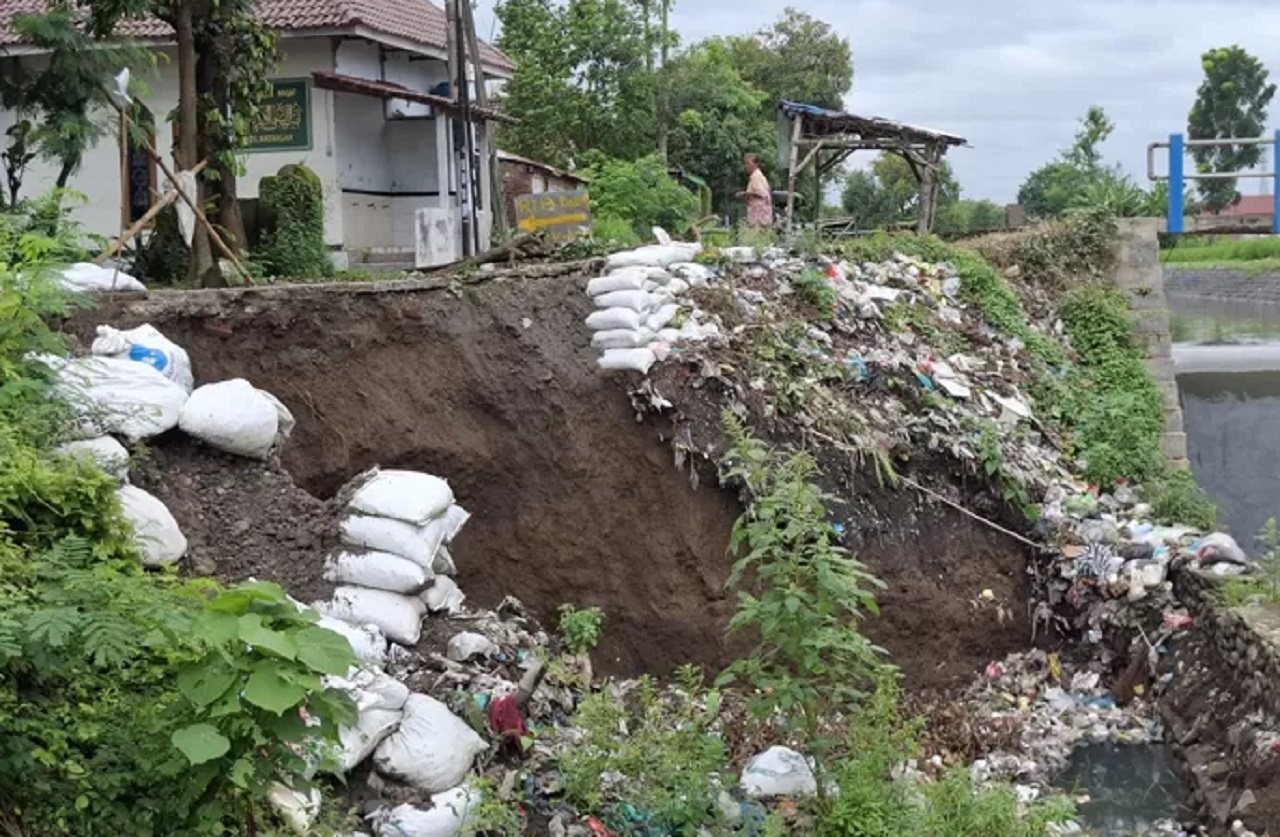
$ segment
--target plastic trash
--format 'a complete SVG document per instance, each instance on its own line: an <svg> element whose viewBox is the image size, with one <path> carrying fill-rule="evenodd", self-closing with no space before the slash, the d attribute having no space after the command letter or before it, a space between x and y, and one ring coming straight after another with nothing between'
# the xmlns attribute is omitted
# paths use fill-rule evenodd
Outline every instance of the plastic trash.
<svg viewBox="0 0 1280 837"><path fill-rule="evenodd" d="M149 323L124 332L104 324L97 327L97 336L91 345L92 355L117 357L144 363L151 366L182 387L189 393L194 389L194 381L189 356L185 350L168 339Z"/></svg>
<svg viewBox="0 0 1280 837"><path fill-rule="evenodd" d="M438 575L431 584L419 597L422 602L429 612L454 614L460 611L466 597L453 579L445 575Z"/></svg>
<svg viewBox="0 0 1280 837"><path fill-rule="evenodd" d="M178 425L184 432L219 450L253 459L266 459L273 448L287 437L293 426L293 417L278 399L256 388L243 378L198 387L181 410Z"/></svg>
<svg viewBox="0 0 1280 837"><path fill-rule="evenodd" d="M433 576L432 571L406 558L383 552L359 552L343 551L330 556L325 562L324 578L332 582L404 594L414 594L423 590Z"/></svg>
<svg viewBox="0 0 1280 837"><path fill-rule="evenodd" d="M115 439L108 435L94 439L69 442L55 448L55 452L61 455L86 460L122 483L127 482L130 459L127 449Z"/></svg>
<svg viewBox="0 0 1280 837"><path fill-rule="evenodd" d="M169 510L160 500L142 489L132 486L122 486L117 490L124 517L133 527L135 534L135 543L142 557L143 567L158 568L177 563L187 552L188 542Z"/></svg>
<svg viewBox="0 0 1280 837"><path fill-rule="evenodd" d="M796 751L780 746L774 746L750 759L744 769L740 782L741 789L748 797L757 798L805 797L816 795L817 785L810 761Z"/></svg>
<svg viewBox="0 0 1280 837"><path fill-rule="evenodd" d="M1192 547L1196 557L1206 562L1224 562L1248 566L1248 559L1233 537L1226 533L1216 532L1205 537Z"/></svg>
<svg viewBox="0 0 1280 837"><path fill-rule="evenodd" d="M484 635L473 632L462 632L451 638L448 642L446 656L456 662L465 662L477 657L487 657L497 653L500 649L494 642Z"/></svg>
<svg viewBox="0 0 1280 837"><path fill-rule="evenodd" d="M118 269L105 267L91 263L75 263L61 271L59 275L59 284L64 290L72 292L120 291L146 292L146 286L134 277Z"/></svg>
<svg viewBox="0 0 1280 837"><path fill-rule="evenodd" d="M486 743L470 726L453 714L445 704L426 695L412 694L406 703L399 728L378 747L374 754L374 765L381 775L401 781L427 793L439 793L459 785L469 772L476 757L487 748Z"/></svg>
<svg viewBox="0 0 1280 837"><path fill-rule="evenodd" d="M444 514L454 502L454 496L447 480L425 473L401 470L375 470L365 475L366 480L356 492L350 503L351 508L363 514L403 521L420 525L424 525Z"/></svg>
<svg viewBox="0 0 1280 837"><path fill-rule="evenodd" d="M117 433L132 443L168 432L178 425L179 415L189 396L186 390L149 365L121 358L91 357L62 362L56 365L55 395L70 405L80 418L81 429L90 437Z"/></svg>
<svg viewBox="0 0 1280 837"><path fill-rule="evenodd" d="M275 783L269 791L268 802L284 824L296 835L306 835L310 833L312 825L319 814L322 803L321 793L315 788L304 794L280 783Z"/></svg>
<svg viewBox="0 0 1280 837"><path fill-rule="evenodd" d="M672 265L669 269L673 274L686 282L693 288L702 287L709 283L714 277L713 272L706 266L691 262Z"/></svg>
<svg viewBox="0 0 1280 837"><path fill-rule="evenodd" d="M404 645L411 646L417 643L421 635L421 622L426 610L424 603L417 598L384 591L347 586L337 587L330 601L317 603L312 606L321 613L357 626L375 624L389 639Z"/></svg>
<svg viewBox="0 0 1280 837"><path fill-rule="evenodd" d="M432 806L428 811L405 803L391 810L385 809L375 812L369 819L378 837L455 837L462 834L473 811L481 802L479 794L464 786L433 795L431 799Z"/></svg>

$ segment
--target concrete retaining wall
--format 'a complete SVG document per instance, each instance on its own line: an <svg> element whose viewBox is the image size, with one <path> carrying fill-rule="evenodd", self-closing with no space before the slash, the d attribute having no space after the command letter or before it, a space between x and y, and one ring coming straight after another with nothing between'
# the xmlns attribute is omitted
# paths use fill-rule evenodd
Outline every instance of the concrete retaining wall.
<svg viewBox="0 0 1280 837"><path fill-rule="evenodd" d="M1280 304L1280 273L1251 273L1230 268L1210 267L1202 268L1164 265L1165 290L1169 295L1187 296L1245 303L1261 303Z"/></svg>
<svg viewBox="0 0 1280 837"><path fill-rule="evenodd" d="M1159 219L1125 219L1120 221L1111 278L1112 283L1127 296L1136 315L1135 339L1146 353L1148 366L1163 394L1165 413L1165 432L1161 441L1162 453L1173 466L1189 468L1187 446L1172 354L1171 318L1159 255L1158 233L1160 224Z"/></svg>

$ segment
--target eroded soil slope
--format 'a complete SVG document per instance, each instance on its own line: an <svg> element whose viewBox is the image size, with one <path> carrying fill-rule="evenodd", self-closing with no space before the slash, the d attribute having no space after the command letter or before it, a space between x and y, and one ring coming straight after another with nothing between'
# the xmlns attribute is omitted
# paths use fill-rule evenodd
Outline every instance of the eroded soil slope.
<svg viewBox="0 0 1280 837"><path fill-rule="evenodd" d="M581 320L590 310L581 279L504 280L446 290L416 284L156 294L149 299L107 302L67 327L84 338L98 322L127 328L148 321L189 351L199 383L241 376L282 398L299 422L282 462L298 484L324 499L357 472L376 464L445 474L474 518L454 549L464 592L490 606L507 594L519 596L543 618L561 602L602 606L610 618L597 665L612 672L663 671L687 661L721 664L727 657L724 628L734 603L722 592L729 565L724 550L740 505L706 472L697 491L673 464L671 417L637 421L622 380L598 372ZM883 594L884 616L868 626L917 686L946 684L1027 643L1025 556L1014 542L913 491L888 489L848 472L834 487L846 496L860 495L848 511L850 545L891 587ZM241 534L217 515L197 516L193 503L181 503L174 513L203 551L234 567ZM958 495L957 481L944 468L921 468L921 476ZM183 461L182 442L158 440L157 458ZM281 561L313 548L291 539ZM322 562L325 536L316 537L314 567ZM180 485L156 489L167 500L183 492ZM718 415L719 406L708 403L705 419Z"/></svg>

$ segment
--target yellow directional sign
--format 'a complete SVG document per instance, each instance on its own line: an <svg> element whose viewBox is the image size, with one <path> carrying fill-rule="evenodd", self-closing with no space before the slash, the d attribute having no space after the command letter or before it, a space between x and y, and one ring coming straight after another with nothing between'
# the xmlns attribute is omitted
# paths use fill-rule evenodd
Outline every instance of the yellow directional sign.
<svg viewBox="0 0 1280 837"><path fill-rule="evenodd" d="M520 196L516 198L517 228L522 232L543 234L548 240L557 241L571 240L589 234L591 226L590 199L585 189Z"/></svg>

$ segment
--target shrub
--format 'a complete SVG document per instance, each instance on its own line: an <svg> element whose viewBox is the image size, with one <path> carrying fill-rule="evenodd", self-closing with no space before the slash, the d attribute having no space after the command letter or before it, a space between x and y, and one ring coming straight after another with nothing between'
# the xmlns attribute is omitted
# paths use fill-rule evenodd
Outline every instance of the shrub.
<svg viewBox="0 0 1280 837"><path fill-rule="evenodd" d="M1217 526L1217 509L1206 493L1196 482L1191 472L1184 470L1169 470L1146 485L1145 492L1152 506L1153 514L1157 522L1166 525L1179 524L1193 526L1204 531L1210 531Z"/></svg>
<svg viewBox="0 0 1280 837"><path fill-rule="evenodd" d="M579 609L570 604L563 604L558 610L559 624L566 648L574 655L586 654L593 650L600 638L605 616L600 608L591 608Z"/></svg>
<svg viewBox="0 0 1280 837"><path fill-rule="evenodd" d="M699 210L698 197L670 177L662 160L654 154L632 162L613 159L598 152L589 152L584 158L584 175L590 179L589 189L595 215L600 218L622 220L629 223L634 233L642 240L649 239L653 226L660 226L674 234L683 232L696 218Z"/></svg>
<svg viewBox="0 0 1280 837"><path fill-rule="evenodd" d="M257 256L267 274L278 277L305 278L329 277L332 273L332 264L324 238L324 199L322 183L314 172L302 165L286 165L273 177L265 177L260 181L259 222L262 233L262 250Z"/></svg>
<svg viewBox="0 0 1280 837"><path fill-rule="evenodd" d="M631 249L640 245L643 240L637 233L633 225L630 221L617 217L608 216L596 218L593 223L592 238L599 243L606 245L606 249L611 250Z"/></svg>

